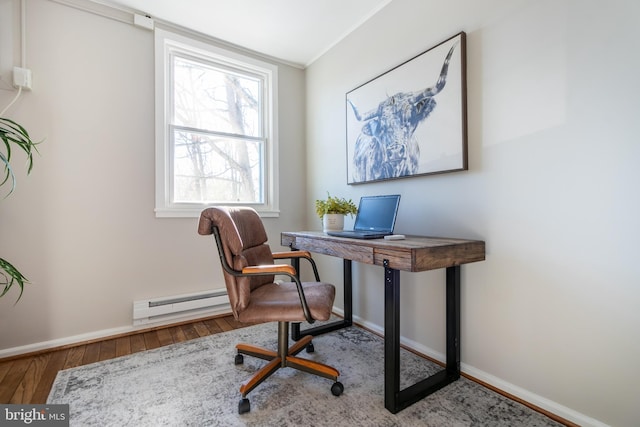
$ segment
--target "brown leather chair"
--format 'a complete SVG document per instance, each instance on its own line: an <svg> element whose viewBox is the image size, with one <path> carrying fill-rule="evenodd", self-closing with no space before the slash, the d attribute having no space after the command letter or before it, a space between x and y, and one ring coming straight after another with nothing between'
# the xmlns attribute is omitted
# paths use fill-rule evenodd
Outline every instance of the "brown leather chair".
<svg viewBox="0 0 640 427"><path fill-rule="evenodd" d="M235 318L241 322L278 322L278 351L274 351L246 344L237 344L236 364L243 364L243 354L270 361L239 388L242 395L239 405L239 414L250 412L250 402L245 396L279 368L290 367L334 380L330 391L338 397L343 391L343 385L337 381L339 372L331 366L295 356L306 347L308 352L313 352L312 336L304 336L289 348L289 323L322 321L329 319L335 296L335 287L331 284L320 282L316 266L309 252L304 251L272 252L267 242L267 235L259 215L254 209L243 207L211 207L201 213L198 230L201 235L213 234L217 245L232 311ZM316 282L301 282L294 267L288 264L274 264L274 259L306 259L312 264ZM275 276L288 276L289 282L274 283Z"/></svg>

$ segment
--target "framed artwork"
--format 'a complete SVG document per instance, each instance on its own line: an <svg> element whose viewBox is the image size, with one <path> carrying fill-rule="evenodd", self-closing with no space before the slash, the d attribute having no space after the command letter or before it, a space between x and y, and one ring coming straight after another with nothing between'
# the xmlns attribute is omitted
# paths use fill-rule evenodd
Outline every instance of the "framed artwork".
<svg viewBox="0 0 640 427"><path fill-rule="evenodd" d="M457 171L467 170L466 75L466 34L462 32L346 93L347 183L353 184Z"/></svg>

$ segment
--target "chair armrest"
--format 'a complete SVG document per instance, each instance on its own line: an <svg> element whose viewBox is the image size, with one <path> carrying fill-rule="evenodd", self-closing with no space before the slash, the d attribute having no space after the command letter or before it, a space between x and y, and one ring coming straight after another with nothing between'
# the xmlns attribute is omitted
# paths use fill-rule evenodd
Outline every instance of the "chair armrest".
<svg viewBox="0 0 640 427"><path fill-rule="evenodd" d="M291 259L293 263L293 261L298 261L299 259L303 259L307 260L311 264L316 281L319 283L320 279L317 267L313 258L310 252L305 250L293 250L289 251L276 252L272 253L273 259Z"/></svg>
<svg viewBox="0 0 640 427"><path fill-rule="evenodd" d="M272 254L274 259L281 259L302 258L311 258L311 253L308 251L285 251L283 252L275 252Z"/></svg>
<svg viewBox="0 0 640 427"><path fill-rule="evenodd" d="M249 266L242 269L242 274L282 274L294 277L296 274L296 270L291 265L283 264L277 264L275 265L269 265Z"/></svg>

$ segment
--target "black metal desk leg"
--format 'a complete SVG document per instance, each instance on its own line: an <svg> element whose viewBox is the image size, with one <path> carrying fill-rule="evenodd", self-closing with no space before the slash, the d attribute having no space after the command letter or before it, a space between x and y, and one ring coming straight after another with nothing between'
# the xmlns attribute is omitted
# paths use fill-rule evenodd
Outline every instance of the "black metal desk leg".
<svg viewBox="0 0 640 427"><path fill-rule="evenodd" d="M344 283L343 287L344 299L344 318L340 320L315 327L306 329L301 331L300 327L300 323L291 323L291 336L293 340L298 341L302 336L309 335L315 336L347 327L352 325L353 300L352 281L352 261L345 259L343 262L343 277Z"/></svg>
<svg viewBox="0 0 640 427"><path fill-rule="evenodd" d="M460 266L455 266L446 268L446 338L447 342L446 357L446 369L448 374L456 379L460 377Z"/></svg>
<svg viewBox="0 0 640 427"><path fill-rule="evenodd" d="M400 277L400 271L388 267L388 260L383 260L384 270L385 301L384 368L385 394L385 408L393 413L398 412L398 402L400 390Z"/></svg>
<svg viewBox="0 0 640 427"><path fill-rule="evenodd" d="M401 390L400 385L400 271L388 268L388 261L384 259L383 263L385 271L385 350L384 372L385 382L385 408L391 412L396 413L452 382L460 378L460 266L448 267L446 273L446 368Z"/></svg>
<svg viewBox="0 0 640 427"><path fill-rule="evenodd" d="M344 310L344 326L352 326L353 310L353 301L352 268L352 260L343 259L343 280Z"/></svg>

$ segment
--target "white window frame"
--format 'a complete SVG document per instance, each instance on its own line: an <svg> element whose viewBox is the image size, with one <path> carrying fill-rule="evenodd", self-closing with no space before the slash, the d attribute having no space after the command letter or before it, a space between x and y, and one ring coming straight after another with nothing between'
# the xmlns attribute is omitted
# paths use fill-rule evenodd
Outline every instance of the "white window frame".
<svg viewBox="0 0 640 427"><path fill-rule="evenodd" d="M155 115L156 131L156 155L155 159L156 169L155 184L156 188L155 217L198 217L203 209L214 204L200 203L173 203L171 199L172 173L172 151L170 147L171 102L172 88L170 58L173 51L181 52L201 57L207 60L242 68L250 72L256 72L266 76L264 94L266 147L265 151L264 202L254 204L244 203L240 205L253 207L264 217L279 217L277 104L278 82L277 66L251 57L191 38L157 28L155 28L155 77L156 111Z"/></svg>

